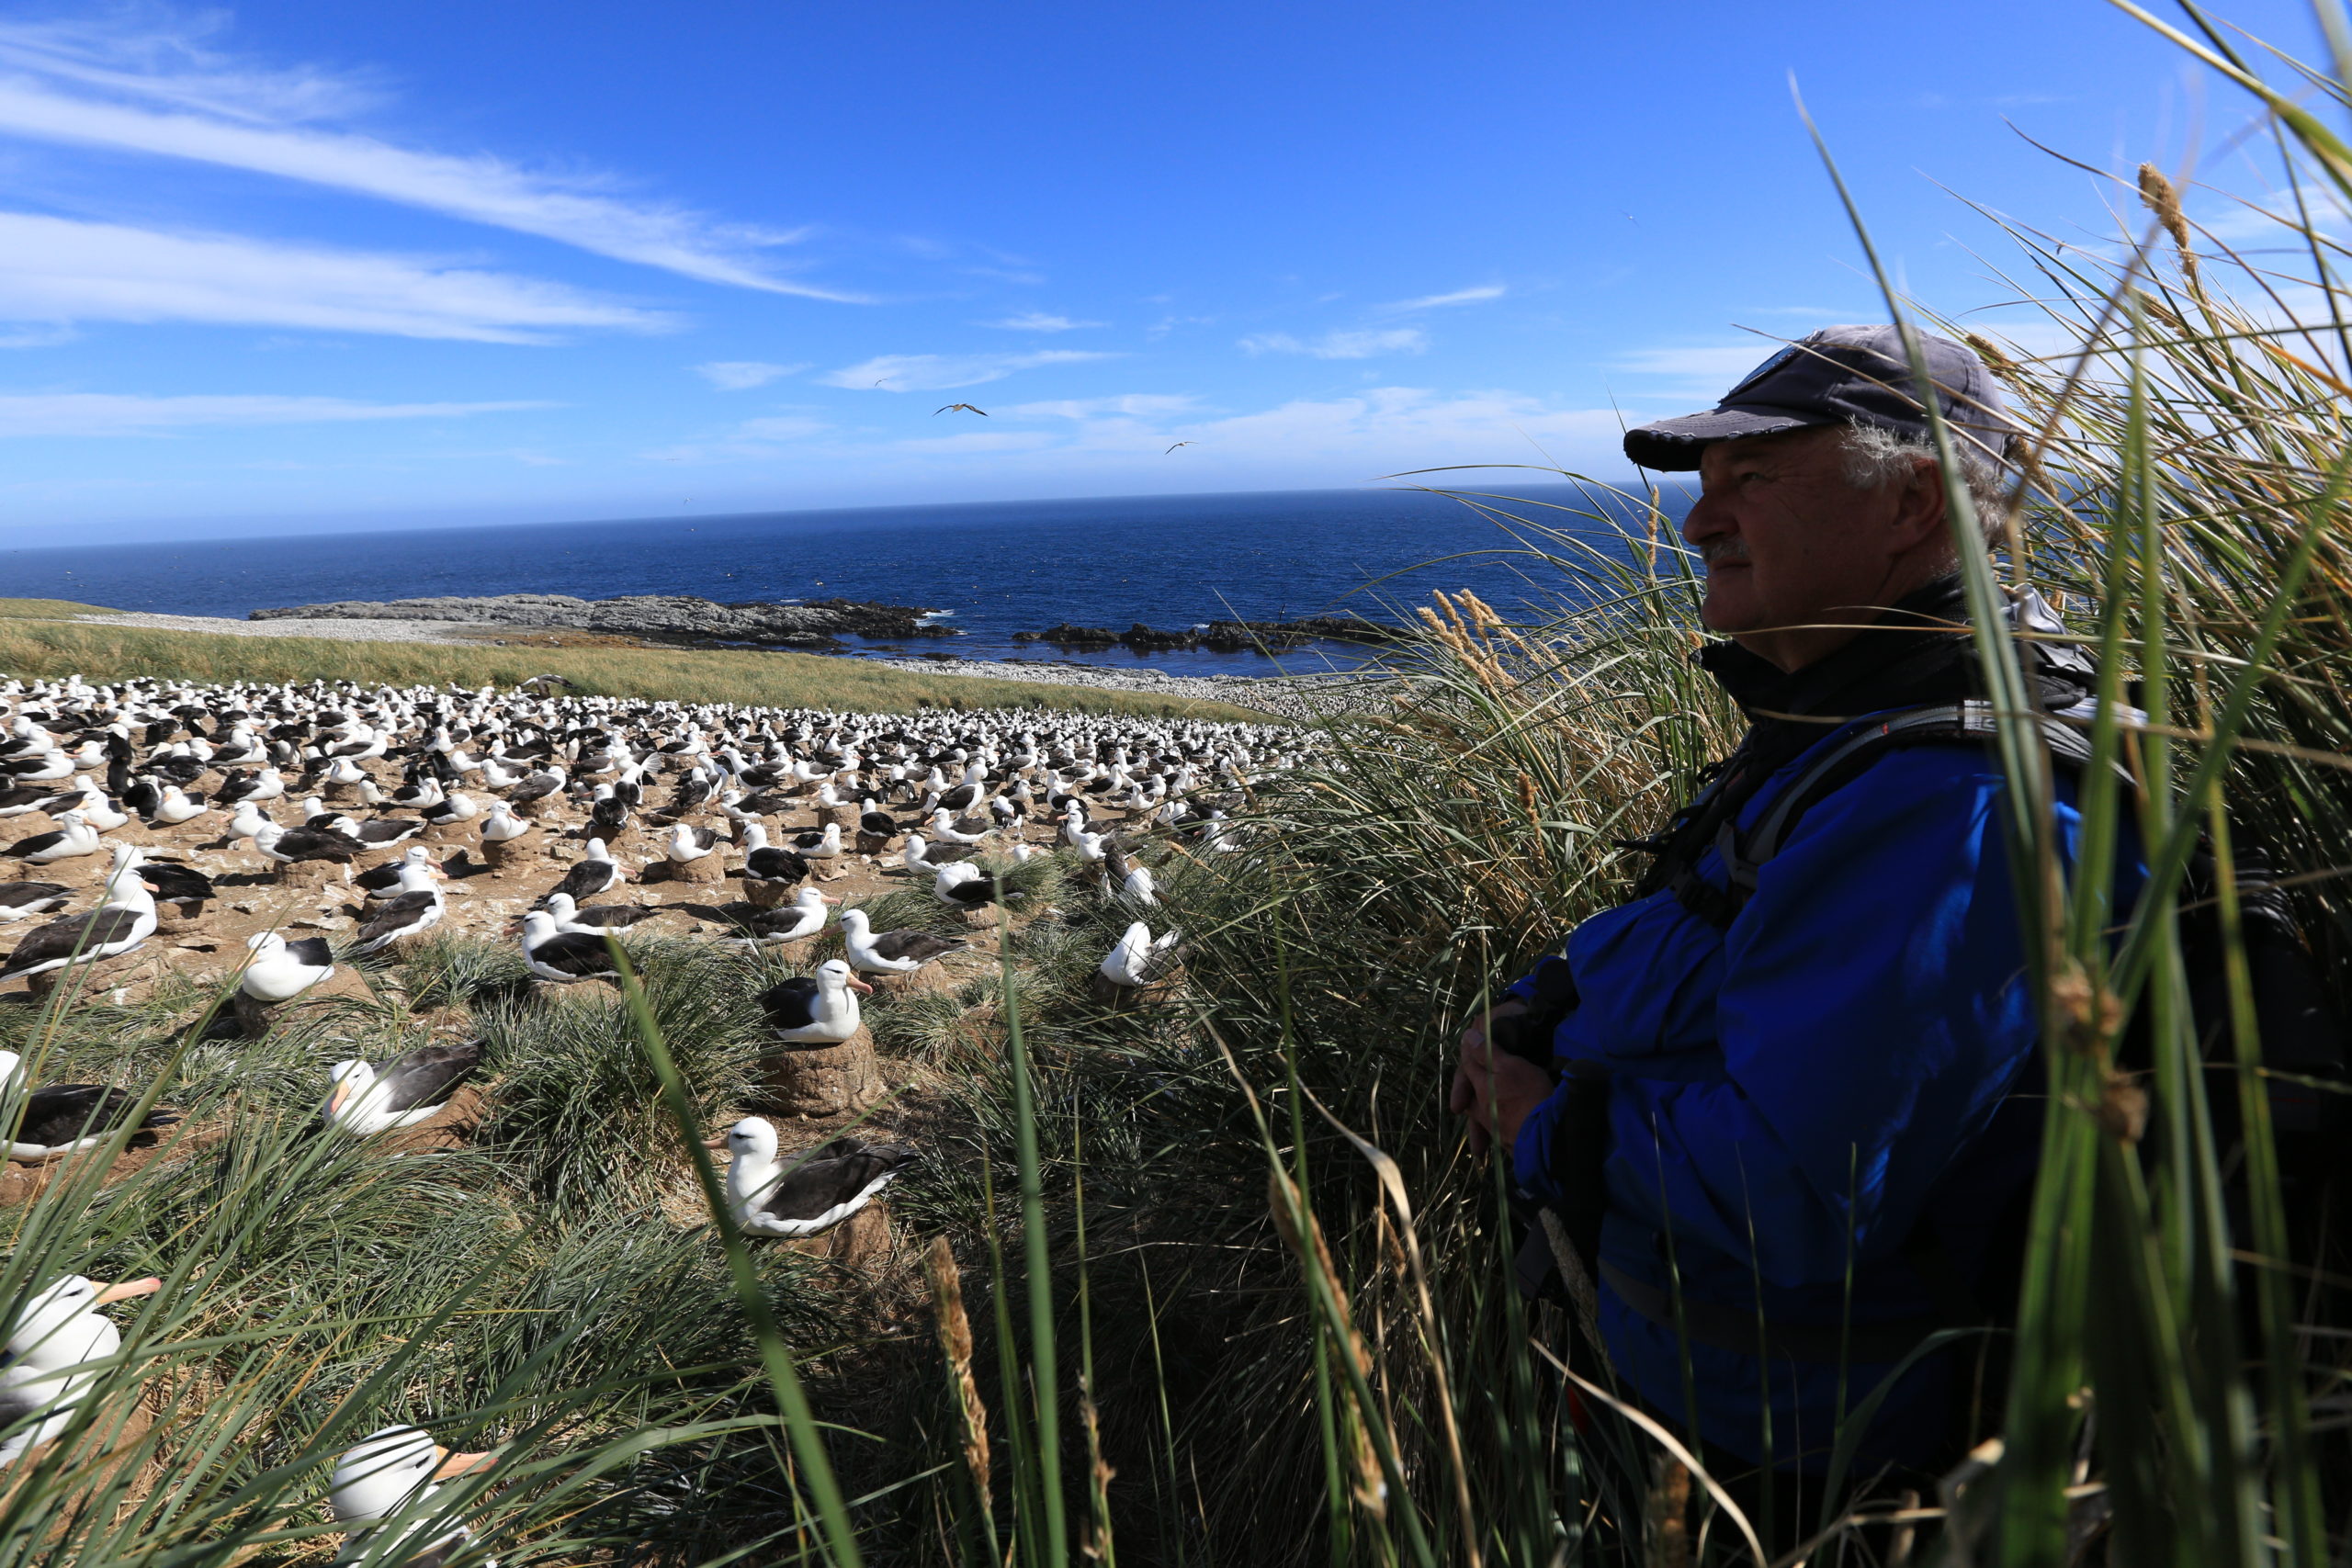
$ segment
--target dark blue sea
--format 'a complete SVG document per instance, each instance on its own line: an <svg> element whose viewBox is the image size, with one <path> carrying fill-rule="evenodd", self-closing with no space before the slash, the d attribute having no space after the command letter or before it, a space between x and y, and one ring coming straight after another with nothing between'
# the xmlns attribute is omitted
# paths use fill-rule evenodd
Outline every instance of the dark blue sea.
<svg viewBox="0 0 2352 1568"><path fill-rule="evenodd" d="M1063 622L1123 630L1136 623L1177 629L1220 618L1275 619L1347 612L1394 620L1437 589L1469 587L1501 606L1576 592L1566 575L1529 551L1532 528L1573 529L1612 556L1623 547L1576 491L1558 486L1525 489L1519 502L1471 504L1419 491L1330 491L979 503L129 544L0 551L0 593L72 599L128 610L242 617L254 609L336 601L539 592L598 598L660 592L740 602L845 598L934 608L961 636L888 645L909 652L1156 667L1175 673L1273 673L1277 665L1257 653L1066 651L1012 637ZM1284 669L1349 661L1345 649L1324 647L1281 657Z"/></svg>

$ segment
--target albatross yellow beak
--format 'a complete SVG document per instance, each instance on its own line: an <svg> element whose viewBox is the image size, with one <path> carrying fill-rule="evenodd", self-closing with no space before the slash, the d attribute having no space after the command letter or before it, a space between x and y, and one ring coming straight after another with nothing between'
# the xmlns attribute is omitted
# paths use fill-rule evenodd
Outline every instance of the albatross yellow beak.
<svg viewBox="0 0 2352 1568"><path fill-rule="evenodd" d="M496 1462L493 1454L489 1452L453 1452L436 1446L435 1453L444 1457L435 1474L435 1481L445 1481L492 1466Z"/></svg>
<svg viewBox="0 0 2352 1568"><path fill-rule="evenodd" d="M874 987L853 976L846 982L850 987L857 991L868 994L873 994Z"/></svg>
<svg viewBox="0 0 2352 1568"><path fill-rule="evenodd" d="M160 1278L149 1277L141 1279L123 1281L103 1287L96 1293L94 1304L103 1304L133 1299L159 1292L164 1287Z"/></svg>
<svg viewBox="0 0 2352 1568"><path fill-rule="evenodd" d="M729 1145L729 1135L722 1134L718 1137L704 1141L703 1147L715 1151L726 1151Z"/></svg>
<svg viewBox="0 0 2352 1568"><path fill-rule="evenodd" d="M336 1082L331 1093L326 1110L327 1117L332 1118L337 1114L352 1093L349 1079L343 1079Z"/></svg>

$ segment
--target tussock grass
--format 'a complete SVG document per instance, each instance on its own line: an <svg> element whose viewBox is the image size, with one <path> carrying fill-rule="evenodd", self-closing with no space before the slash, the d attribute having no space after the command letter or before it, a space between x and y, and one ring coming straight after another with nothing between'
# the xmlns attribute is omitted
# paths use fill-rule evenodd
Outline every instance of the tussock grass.
<svg viewBox="0 0 2352 1568"><path fill-rule="evenodd" d="M1262 722L1265 716L1229 705L1084 686L927 674L850 659L753 650L527 649L206 634L28 618L0 626L0 670L28 677L54 677L77 672L96 681L149 674L199 682L330 680L401 685L419 682L511 686L543 672L561 675L582 694L666 700L900 713L929 707L968 709L1033 706L1050 710Z"/></svg>

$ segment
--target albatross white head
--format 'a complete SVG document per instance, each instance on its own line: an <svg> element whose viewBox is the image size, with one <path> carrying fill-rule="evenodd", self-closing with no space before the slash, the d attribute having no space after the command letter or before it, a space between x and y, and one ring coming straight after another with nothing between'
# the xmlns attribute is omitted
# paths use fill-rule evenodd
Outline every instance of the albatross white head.
<svg viewBox="0 0 2352 1568"><path fill-rule="evenodd" d="M329 1503L338 1523L355 1534L371 1530L404 1509L427 1514L424 1506L443 1483L490 1467L495 1461L490 1452L455 1453L435 1443L429 1434L411 1426L392 1426L377 1430L340 1457L330 1482ZM426 1550L465 1539L467 1531L461 1524L420 1547ZM426 1526L423 1517L401 1531L402 1538Z"/></svg>

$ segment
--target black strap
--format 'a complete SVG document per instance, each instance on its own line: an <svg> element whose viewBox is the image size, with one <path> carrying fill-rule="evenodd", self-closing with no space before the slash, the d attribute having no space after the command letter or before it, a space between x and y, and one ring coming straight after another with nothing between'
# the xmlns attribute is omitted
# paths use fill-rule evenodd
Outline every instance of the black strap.
<svg viewBox="0 0 2352 1568"><path fill-rule="evenodd" d="M1727 880L1720 886L1699 875L1694 863L1678 866L1667 885L1688 911L1719 929L1728 927L1756 891L1759 870L1781 851L1802 816L1822 798L1859 775L1893 748L1918 744L1991 744L1998 739L1998 719L1991 703L1972 699L1894 711L1851 727L1814 749L1806 764L1747 832L1738 829L1736 815L1725 818L1717 829L1713 844ZM2092 760L2092 741L2086 731L2044 714L2036 714L2037 728L2054 762L2079 769ZM2131 775L2117 764L2127 784Z"/></svg>

